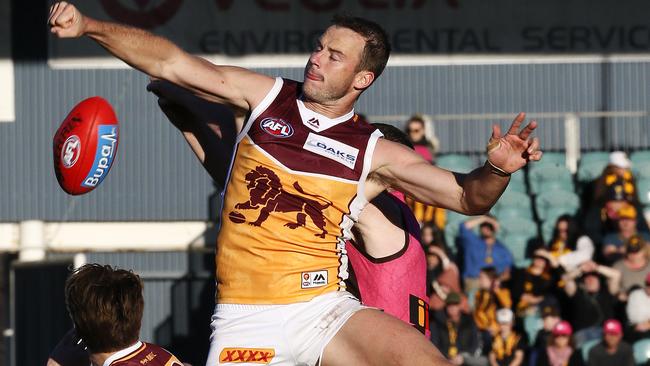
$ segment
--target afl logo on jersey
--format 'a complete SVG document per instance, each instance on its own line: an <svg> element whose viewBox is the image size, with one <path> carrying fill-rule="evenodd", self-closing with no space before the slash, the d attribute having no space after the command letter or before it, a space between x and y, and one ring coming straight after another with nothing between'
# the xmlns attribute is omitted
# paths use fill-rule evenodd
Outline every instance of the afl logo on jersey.
<svg viewBox="0 0 650 366"><path fill-rule="evenodd" d="M264 118L260 123L260 127L267 133L273 136L283 138L287 138L293 135L294 131L293 127L288 123L282 119L278 118Z"/></svg>

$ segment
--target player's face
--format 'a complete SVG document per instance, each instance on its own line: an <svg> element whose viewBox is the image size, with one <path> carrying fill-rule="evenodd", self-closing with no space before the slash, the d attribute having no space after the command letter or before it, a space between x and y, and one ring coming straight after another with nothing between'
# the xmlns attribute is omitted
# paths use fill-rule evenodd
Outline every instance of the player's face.
<svg viewBox="0 0 650 366"><path fill-rule="evenodd" d="M308 99L321 103L325 103L337 100L354 91L355 79L358 75L357 68L360 62L363 49L365 45L364 37L349 29L335 26L330 26L319 40L307 63L304 73L304 79L303 92Z"/></svg>

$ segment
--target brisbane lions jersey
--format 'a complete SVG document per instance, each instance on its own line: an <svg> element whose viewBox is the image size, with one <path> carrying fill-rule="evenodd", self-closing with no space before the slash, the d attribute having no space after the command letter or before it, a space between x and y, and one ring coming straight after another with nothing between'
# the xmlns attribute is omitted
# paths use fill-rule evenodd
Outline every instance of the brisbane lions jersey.
<svg viewBox="0 0 650 366"><path fill-rule="evenodd" d="M216 268L217 272L217 299L219 303L250 304L285 304L307 301L318 295L333 291L344 290L348 272L348 262L344 240L351 237L350 230L359 213L367 203L364 194L364 183L369 171L375 144L381 133L351 111L345 115L331 119L310 110L301 102L302 84L293 81L277 78L274 86L261 103L252 111L237 140L222 202L221 228L217 240Z"/></svg>
<svg viewBox="0 0 650 366"><path fill-rule="evenodd" d="M135 344L125 349L115 353L105 361L103 366L183 366L183 364L174 356L162 348L156 345L142 342L138 342Z"/></svg>

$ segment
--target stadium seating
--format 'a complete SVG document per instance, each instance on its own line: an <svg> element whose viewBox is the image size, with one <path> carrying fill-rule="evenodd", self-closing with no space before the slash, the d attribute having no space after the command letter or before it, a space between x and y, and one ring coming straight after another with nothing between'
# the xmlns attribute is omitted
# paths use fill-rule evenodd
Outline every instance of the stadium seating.
<svg viewBox="0 0 650 366"><path fill-rule="evenodd" d="M543 327L543 321L542 317L538 314L532 314L526 316L523 318L524 322L524 329L531 343L536 339L537 334Z"/></svg>
<svg viewBox="0 0 650 366"><path fill-rule="evenodd" d="M531 169L536 169L539 167L549 165L566 166L566 156L564 153L556 152L545 152L542 159L538 162L536 162L531 165Z"/></svg>
<svg viewBox="0 0 650 366"><path fill-rule="evenodd" d="M632 169L633 173L636 178L639 179L650 179L650 161L642 161L634 163L633 162Z"/></svg>
<svg viewBox="0 0 650 366"><path fill-rule="evenodd" d="M630 159L631 160L633 165L643 162L650 162L650 150L645 150L643 151L638 151L631 154Z"/></svg>
<svg viewBox="0 0 650 366"><path fill-rule="evenodd" d="M575 214L578 210L580 206L580 199L578 195L572 192L559 190L555 191L544 191L537 196L535 200L537 212L539 219L544 222L547 221L554 221L561 215L565 213L571 214Z"/></svg>
<svg viewBox="0 0 650 366"><path fill-rule="evenodd" d="M587 183L592 181L596 179L600 176L604 169L607 165L607 161L603 162L599 161L583 162L581 160L577 173L577 178L578 182L583 183Z"/></svg>
<svg viewBox="0 0 650 366"><path fill-rule="evenodd" d="M453 171L463 173L467 173L477 167L476 163L469 157L465 155L453 154L449 154L436 157L436 165L442 168Z"/></svg>
<svg viewBox="0 0 650 366"><path fill-rule="evenodd" d="M637 365L646 365L650 357L650 339L643 339L638 341L633 344L633 348L634 358Z"/></svg>
<svg viewBox="0 0 650 366"><path fill-rule="evenodd" d="M593 339L595 340L590 340L584 343L581 348L583 358L585 361L585 364L588 360L589 353L594 346L601 342L601 339Z"/></svg>
<svg viewBox="0 0 650 366"><path fill-rule="evenodd" d="M566 167L557 165L548 165L541 167L539 167L529 172L529 184L531 189L531 193L538 194L543 191L541 190L542 182L556 182L551 184L553 184L559 187L563 187L573 192L573 181L571 173Z"/></svg>
<svg viewBox="0 0 650 366"><path fill-rule="evenodd" d="M638 196L641 203L646 206L650 205L650 179L646 178L647 179L641 179L637 182L637 186Z"/></svg>

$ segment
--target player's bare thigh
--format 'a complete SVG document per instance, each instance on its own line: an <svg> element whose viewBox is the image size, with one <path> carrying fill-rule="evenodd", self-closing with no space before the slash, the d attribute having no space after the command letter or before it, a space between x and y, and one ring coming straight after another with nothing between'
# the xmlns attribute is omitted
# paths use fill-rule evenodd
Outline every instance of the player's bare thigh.
<svg viewBox="0 0 650 366"><path fill-rule="evenodd" d="M415 329L396 318L375 309L364 309L355 313L344 325L326 347L323 353L322 360L322 366L375 365L407 365L411 366L424 365L446 366L451 365L438 351L429 340Z"/></svg>

